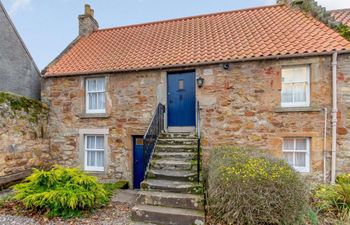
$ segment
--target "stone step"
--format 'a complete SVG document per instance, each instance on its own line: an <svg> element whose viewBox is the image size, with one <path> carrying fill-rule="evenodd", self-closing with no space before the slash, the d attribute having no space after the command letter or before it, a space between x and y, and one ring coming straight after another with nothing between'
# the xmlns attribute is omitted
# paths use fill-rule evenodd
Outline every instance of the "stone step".
<svg viewBox="0 0 350 225"><path fill-rule="evenodd" d="M135 222L131 221L128 225L156 225L158 224L143 222Z"/></svg>
<svg viewBox="0 0 350 225"><path fill-rule="evenodd" d="M146 205L150 205L170 207L177 208L191 209L200 210L204 210L204 200L203 196L199 195L190 194L176 193L162 192L144 191L140 191L137 200L137 204Z"/></svg>
<svg viewBox="0 0 350 225"><path fill-rule="evenodd" d="M131 211L131 217L133 221L137 221L154 223L164 225L183 225L204 224L204 213L203 211L184 209L165 207L160 206L142 205L135 205Z"/></svg>
<svg viewBox="0 0 350 225"><path fill-rule="evenodd" d="M193 132L189 133L164 133L160 134L160 138L170 139L174 138L187 139L197 139L197 137L195 133Z"/></svg>
<svg viewBox="0 0 350 225"><path fill-rule="evenodd" d="M144 180L141 184L141 189L144 190L160 191L165 192L183 193L194 194L198 194L202 193L202 186L196 182L178 181L165 180L151 179L146 179L148 180Z"/></svg>
<svg viewBox="0 0 350 225"><path fill-rule="evenodd" d="M192 152L154 152L152 159L162 159L170 160L168 159L175 160L179 160L183 161L190 160L196 160L197 158L197 154Z"/></svg>
<svg viewBox="0 0 350 225"><path fill-rule="evenodd" d="M180 138L168 138L170 139L164 138L160 138L159 140L158 138L157 144L164 145L196 145L197 143L197 139L192 139L188 138L184 139Z"/></svg>
<svg viewBox="0 0 350 225"><path fill-rule="evenodd" d="M174 160L152 160L151 163L151 168L155 169L170 170L193 170L196 168L196 164L195 161L191 160L184 161Z"/></svg>
<svg viewBox="0 0 350 225"><path fill-rule="evenodd" d="M155 150L155 152L197 152L197 145L161 145L157 144Z"/></svg>
<svg viewBox="0 0 350 225"><path fill-rule="evenodd" d="M150 179L172 180L177 181L196 181L197 177L197 171L191 170L193 171L185 170L179 170L173 171L175 170L154 169L150 169L147 173L147 178Z"/></svg>

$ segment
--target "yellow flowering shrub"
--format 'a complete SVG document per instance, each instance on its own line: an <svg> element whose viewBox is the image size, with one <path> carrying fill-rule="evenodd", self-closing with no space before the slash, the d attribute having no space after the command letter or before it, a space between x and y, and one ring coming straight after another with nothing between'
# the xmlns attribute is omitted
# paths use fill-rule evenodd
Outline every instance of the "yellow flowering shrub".
<svg viewBox="0 0 350 225"><path fill-rule="evenodd" d="M314 204L317 210L323 213L332 217L336 217L340 219L348 225L350 222L350 174L343 174L338 176L335 185L320 185L316 190L314 196Z"/></svg>
<svg viewBox="0 0 350 225"><path fill-rule="evenodd" d="M209 163L207 179L208 187L208 193L209 213L215 218L229 224L297 224L307 206L308 196L308 192L305 185L299 174L284 161L267 156L254 150L231 147L223 147L214 149L210 151Z"/></svg>

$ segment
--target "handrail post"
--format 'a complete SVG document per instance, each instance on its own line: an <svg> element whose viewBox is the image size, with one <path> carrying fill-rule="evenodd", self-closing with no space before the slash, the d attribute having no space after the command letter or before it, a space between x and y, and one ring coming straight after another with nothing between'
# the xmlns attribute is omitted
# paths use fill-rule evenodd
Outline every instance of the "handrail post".
<svg viewBox="0 0 350 225"><path fill-rule="evenodd" d="M144 168L146 174L146 170L148 167L149 161L154 150L156 142L160 133L162 129L164 117L164 112L162 103L158 103L157 107L154 112L151 122L148 127L143 138L144 144L143 142ZM144 173L144 177L145 179L145 175Z"/></svg>
<svg viewBox="0 0 350 225"><path fill-rule="evenodd" d="M201 159L200 154L201 142L200 125L200 114L199 101L197 101L197 178L198 184L200 181L200 161Z"/></svg>

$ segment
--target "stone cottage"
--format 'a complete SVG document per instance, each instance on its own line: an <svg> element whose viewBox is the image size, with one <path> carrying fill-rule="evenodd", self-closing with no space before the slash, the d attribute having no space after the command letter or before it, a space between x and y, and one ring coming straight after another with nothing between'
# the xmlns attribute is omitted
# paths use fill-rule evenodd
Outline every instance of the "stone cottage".
<svg viewBox="0 0 350 225"><path fill-rule="evenodd" d="M37 67L25 45L0 0L0 29L1 33L0 38L0 91L6 92L10 92L36 99L40 99L40 84L41 80L40 73Z"/></svg>
<svg viewBox="0 0 350 225"><path fill-rule="evenodd" d="M79 16L79 36L43 71L42 100L50 106L49 123L50 149L57 163L69 166L80 166L104 179L128 179L133 185L136 172L134 152L138 145L142 145L142 138L151 122L158 103L165 105L164 123L166 132L191 132L200 127L202 148L207 149L222 145L246 146L268 150L274 155L286 159L297 171L333 181L336 173L350 171L350 107L350 43L329 27L299 9L283 4L253 8L114 28L100 29L91 9L87 6L84 14Z"/></svg>

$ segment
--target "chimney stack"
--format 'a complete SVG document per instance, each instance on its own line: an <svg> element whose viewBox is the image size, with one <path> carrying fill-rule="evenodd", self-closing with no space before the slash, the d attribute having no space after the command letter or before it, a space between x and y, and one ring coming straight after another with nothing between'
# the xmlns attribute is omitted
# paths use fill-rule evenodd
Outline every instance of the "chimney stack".
<svg viewBox="0 0 350 225"><path fill-rule="evenodd" d="M85 11L83 15L79 15L78 20L79 18L79 36L86 36L90 35L93 31L97 30L99 26L97 21L94 18L94 11L95 10L91 9L90 5L86 4L85 5Z"/></svg>

